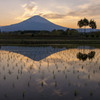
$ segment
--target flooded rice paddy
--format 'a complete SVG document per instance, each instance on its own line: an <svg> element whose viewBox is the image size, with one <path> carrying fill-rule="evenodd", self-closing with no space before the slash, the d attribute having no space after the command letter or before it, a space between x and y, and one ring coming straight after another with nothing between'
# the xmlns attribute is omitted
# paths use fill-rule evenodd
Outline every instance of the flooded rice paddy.
<svg viewBox="0 0 100 100"><path fill-rule="evenodd" d="M0 55L0 100L100 100L100 49L95 48L89 49L91 48L86 48L82 49L78 48L74 49L59 48L47 47L21 47L5 46L1 46ZM84 60L78 58L77 55L80 52L84 54L88 54L92 51L96 52L95 53L94 57L90 58L88 57Z"/></svg>

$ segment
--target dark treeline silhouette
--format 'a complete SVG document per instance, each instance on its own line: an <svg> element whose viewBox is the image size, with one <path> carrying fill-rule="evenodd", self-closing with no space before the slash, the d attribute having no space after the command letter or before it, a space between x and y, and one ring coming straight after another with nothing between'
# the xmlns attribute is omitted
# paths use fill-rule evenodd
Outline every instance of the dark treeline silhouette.
<svg viewBox="0 0 100 100"><path fill-rule="evenodd" d="M0 34L0 38L2 38L2 36L6 37L4 36L9 35L7 37L13 36L18 35L16 36L26 37L24 36L35 37L66 37L75 38L73 37L78 38L82 39L81 38L81 37L84 38L99 38L100 36L100 31L92 31L91 33L91 31L87 33L83 34L85 33L82 33L75 29L66 29L65 31L63 30L59 30L47 31L43 30L45 31L33 31L35 30L31 31L29 30L25 31L21 31L9 32L1 32ZM93 23L91 19L91 28L92 26L94 30L95 26L96 25L92 24ZM81 23L77 23L81 26L79 27L82 27Z"/></svg>
<svg viewBox="0 0 100 100"><path fill-rule="evenodd" d="M71 29L67 28L69 29L64 30L66 31L62 30L57 30L55 29L51 31L47 31L45 30L41 31L37 31L33 30L33 31L28 30L24 31L20 31L8 32L2 32L2 34L6 34L4 33L9 34L27 34L40 35L78 35L80 33L75 29Z"/></svg>

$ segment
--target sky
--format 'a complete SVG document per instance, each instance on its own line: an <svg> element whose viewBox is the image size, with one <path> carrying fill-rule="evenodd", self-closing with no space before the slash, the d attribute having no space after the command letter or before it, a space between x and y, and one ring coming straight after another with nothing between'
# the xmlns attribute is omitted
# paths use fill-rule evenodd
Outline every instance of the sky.
<svg viewBox="0 0 100 100"><path fill-rule="evenodd" d="M90 20L90 19L94 19L95 20L97 24L97 28L100 29L100 0L0 0L0 26L10 25L13 24L18 23L31 17L35 15L39 15L45 18L54 23L65 27L72 28L78 28L77 23L80 19L86 18Z"/></svg>

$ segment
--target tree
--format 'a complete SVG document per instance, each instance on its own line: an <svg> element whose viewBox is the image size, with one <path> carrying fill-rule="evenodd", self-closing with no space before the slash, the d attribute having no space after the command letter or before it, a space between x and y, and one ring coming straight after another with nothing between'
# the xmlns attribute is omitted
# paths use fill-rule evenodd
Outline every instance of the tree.
<svg viewBox="0 0 100 100"><path fill-rule="evenodd" d="M1 34L1 30L0 28L0 32Z"/></svg>
<svg viewBox="0 0 100 100"><path fill-rule="evenodd" d="M84 30L84 34L86 32L86 28L89 24L89 23L88 19L84 18L83 21L83 26L85 27Z"/></svg>
<svg viewBox="0 0 100 100"><path fill-rule="evenodd" d="M83 20L81 19L82 20L78 21L77 25L78 25L80 29L83 27Z"/></svg>
<svg viewBox="0 0 100 100"><path fill-rule="evenodd" d="M86 31L86 26L90 25L89 24L89 23L88 19L84 18L85 19L81 19L80 22L79 20L77 25L80 27L78 28L82 28L84 26L85 27L84 30L84 34Z"/></svg>
<svg viewBox="0 0 100 100"><path fill-rule="evenodd" d="M73 29L69 30L69 35L76 36L80 35L79 34L79 33L76 29Z"/></svg>
<svg viewBox="0 0 100 100"><path fill-rule="evenodd" d="M96 29L97 27L96 22L95 21L91 19L89 23L89 25L92 29Z"/></svg>
<svg viewBox="0 0 100 100"><path fill-rule="evenodd" d="M89 22L88 19L84 18L85 19L80 19L82 20L78 21L77 26L78 24L79 28L82 28L84 25L84 34L86 31L86 27L88 26L92 28L92 29L96 29L97 27L97 26L95 21L91 19Z"/></svg>

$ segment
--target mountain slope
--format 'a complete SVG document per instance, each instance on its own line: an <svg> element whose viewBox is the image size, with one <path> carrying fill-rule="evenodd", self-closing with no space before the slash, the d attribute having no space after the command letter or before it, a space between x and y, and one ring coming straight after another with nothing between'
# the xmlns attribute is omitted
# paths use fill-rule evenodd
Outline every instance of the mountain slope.
<svg viewBox="0 0 100 100"><path fill-rule="evenodd" d="M1 31L7 31L5 32L10 31L18 31L21 30L19 31L30 30L46 30L51 31L55 29L59 29L66 30L67 28L59 26L60 25L56 25L42 17L38 16L34 16L20 23L7 26L0 27L1 29Z"/></svg>

